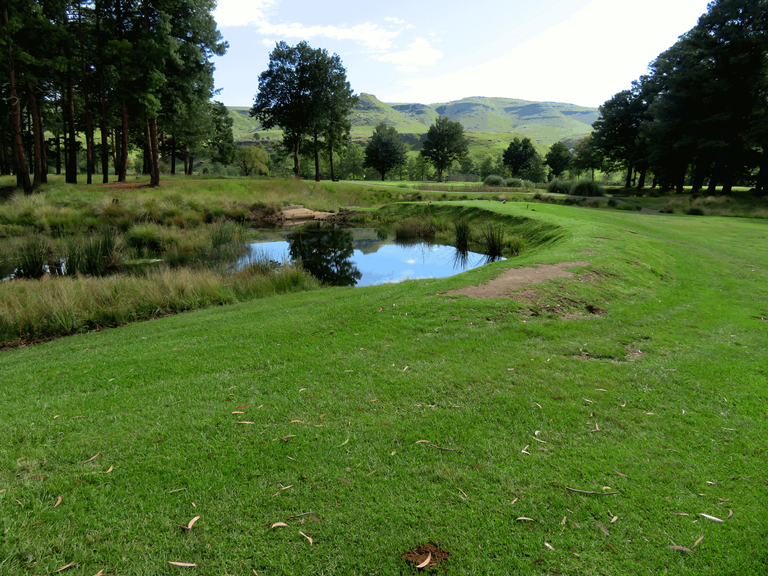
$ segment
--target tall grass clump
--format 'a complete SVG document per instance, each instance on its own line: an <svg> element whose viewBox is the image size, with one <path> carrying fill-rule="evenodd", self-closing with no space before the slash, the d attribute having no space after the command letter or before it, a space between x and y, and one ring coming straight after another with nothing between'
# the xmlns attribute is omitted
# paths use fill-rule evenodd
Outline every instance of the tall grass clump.
<svg viewBox="0 0 768 576"><path fill-rule="evenodd" d="M52 261L54 256L54 250L51 242L48 238L40 237L39 238L29 239L18 245L14 260L16 264L15 276L21 278L29 278L38 279L43 277L47 273L46 268Z"/></svg>
<svg viewBox="0 0 768 576"><path fill-rule="evenodd" d="M573 186L571 190L571 195L584 196L604 196L604 190L598 183L591 180L578 180Z"/></svg>
<svg viewBox="0 0 768 576"><path fill-rule="evenodd" d="M483 185L490 187L501 187L505 185L505 181L504 178L498 175L488 175L483 181Z"/></svg>
<svg viewBox="0 0 768 576"><path fill-rule="evenodd" d="M570 194L572 193L573 186L571 182L555 179L549 183L546 189L547 193Z"/></svg>
<svg viewBox="0 0 768 576"><path fill-rule="evenodd" d="M121 244L117 233L112 227L104 230L99 234L93 234L86 237L72 238L66 243L64 260L67 274L76 274L96 276L102 276L116 271L120 265Z"/></svg>
<svg viewBox="0 0 768 576"><path fill-rule="evenodd" d="M459 251L467 251L471 240L471 232L469 223L467 219L463 218L454 222L455 246Z"/></svg>
<svg viewBox="0 0 768 576"><path fill-rule="evenodd" d="M522 237L515 235L505 237L504 241L503 254L505 256L518 256L524 249L526 244L524 239Z"/></svg>
<svg viewBox="0 0 768 576"><path fill-rule="evenodd" d="M505 244L505 234L502 226L495 224L489 224L482 229L480 233L479 242L483 251L487 256L495 258L503 255Z"/></svg>
<svg viewBox="0 0 768 576"><path fill-rule="evenodd" d="M208 270L166 269L144 276L116 275L99 278L91 276L63 277L52 278L47 282L24 280L0 283L0 340L3 345L39 341L100 328L119 326L128 323L204 307L245 301L283 293L311 290L319 287L320 283L307 272L298 267L286 266L277 271L265 271L258 266L247 266L234 274L219 273Z"/></svg>

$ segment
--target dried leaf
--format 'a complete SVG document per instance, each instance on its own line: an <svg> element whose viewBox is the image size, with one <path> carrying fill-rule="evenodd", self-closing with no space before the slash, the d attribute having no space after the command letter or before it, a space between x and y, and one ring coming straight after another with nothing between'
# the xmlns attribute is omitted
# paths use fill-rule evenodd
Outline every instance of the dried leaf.
<svg viewBox="0 0 768 576"><path fill-rule="evenodd" d="M567 516L564 516L561 522L561 525L565 525L566 524Z"/></svg>
<svg viewBox="0 0 768 576"><path fill-rule="evenodd" d="M689 516L689 514L681 512L672 512L673 515L688 516Z"/></svg>
<svg viewBox="0 0 768 576"><path fill-rule="evenodd" d="M528 449L530 445L526 445L526 447L520 451L522 452L522 453L530 455L530 453L526 451Z"/></svg>
<svg viewBox="0 0 768 576"><path fill-rule="evenodd" d="M729 519L733 516L733 512L730 508L729 511L729 513L727 517Z"/></svg>
<svg viewBox="0 0 768 576"><path fill-rule="evenodd" d="M611 524L615 523L618 519L618 516L613 516L613 517L610 522Z"/></svg>
<svg viewBox="0 0 768 576"><path fill-rule="evenodd" d="M292 438L297 436L295 435L290 434L283 437L282 436L282 440L287 440L288 438Z"/></svg>
<svg viewBox="0 0 768 576"><path fill-rule="evenodd" d="M192 528L197 521L199 520L200 516L197 516L190 520L190 521L187 526L187 530L192 530Z"/></svg>
<svg viewBox="0 0 768 576"><path fill-rule="evenodd" d="M408 370L409 366L404 366L406 367L402 370L404 371Z"/></svg>
<svg viewBox="0 0 768 576"><path fill-rule="evenodd" d="M311 546L313 543L313 542L312 538L303 533L304 532L299 531L299 535L300 534L306 538L309 542Z"/></svg>
<svg viewBox="0 0 768 576"><path fill-rule="evenodd" d="M177 492L186 490L186 488L178 488L180 489L175 489L169 492L169 494L175 493Z"/></svg>
<svg viewBox="0 0 768 576"><path fill-rule="evenodd" d="M272 529L273 529L277 527L288 527L288 524L287 524L283 522L276 522L269 527Z"/></svg>
<svg viewBox="0 0 768 576"><path fill-rule="evenodd" d="M524 517L519 517L515 519L517 520L515 521L533 521L533 519L532 518Z"/></svg>
<svg viewBox="0 0 768 576"><path fill-rule="evenodd" d="M430 443L430 441L428 440L419 440L414 443Z"/></svg>
<svg viewBox="0 0 768 576"><path fill-rule="evenodd" d="M96 459L100 454L100 452L99 452L93 456L84 462L84 463L88 463Z"/></svg>
<svg viewBox="0 0 768 576"><path fill-rule="evenodd" d="M510 504L513 505L517 502L519 498L517 497L512 501L511 500Z"/></svg>
<svg viewBox="0 0 768 576"><path fill-rule="evenodd" d="M303 421L299 420L293 420L289 423L303 423Z"/></svg>
<svg viewBox="0 0 768 576"><path fill-rule="evenodd" d="M606 536L610 536L610 533L606 527L601 523L597 523L597 525Z"/></svg>
<svg viewBox="0 0 768 576"><path fill-rule="evenodd" d="M281 490L286 490L291 488L295 485L287 485L289 486L281 487Z"/></svg>
<svg viewBox="0 0 768 576"><path fill-rule="evenodd" d="M91 473L93 474L109 474L113 470L113 466L110 466L108 470L104 471L95 471Z"/></svg>
<svg viewBox="0 0 768 576"><path fill-rule="evenodd" d="M235 411L231 412L231 414L244 414L244 412L242 411Z"/></svg>
<svg viewBox="0 0 768 576"><path fill-rule="evenodd" d="M55 508L59 506L62 502L63 499L61 495L59 495L57 499L56 503L53 508Z"/></svg>
<svg viewBox="0 0 768 576"><path fill-rule="evenodd" d="M196 567L196 564L192 563L179 562L169 561L168 563L171 565L182 567Z"/></svg>
<svg viewBox="0 0 768 576"><path fill-rule="evenodd" d="M614 472L615 472L619 475L623 477L628 478L628 475L625 474L615 469L614 468Z"/></svg>
<svg viewBox="0 0 768 576"><path fill-rule="evenodd" d="M468 497L466 493L462 490L459 488L457 488L458 491L462 493L465 498L467 498Z"/></svg>
<svg viewBox="0 0 768 576"><path fill-rule="evenodd" d="M251 425L255 423L251 421L239 421L236 423L243 424L247 424Z"/></svg>
<svg viewBox="0 0 768 576"><path fill-rule="evenodd" d="M102 570L101 570L97 573L92 576L103 576L104 572L103 568Z"/></svg>
<svg viewBox="0 0 768 576"><path fill-rule="evenodd" d="M723 523L725 521L723 520L718 518L704 513L700 513L699 515L705 518L719 523Z"/></svg>
<svg viewBox="0 0 768 576"><path fill-rule="evenodd" d="M348 437L340 446L340 447L346 445L349 441L350 438Z"/></svg>
<svg viewBox="0 0 768 576"><path fill-rule="evenodd" d="M368 477L375 473L377 471L375 470L372 471L365 476Z"/></svg>
<svg viewBox="0 0 768 576"><path fill-rule="evenodd" d="M694 543L693 548L697 547L703 540L704 538L704 536L702 536Z"/></svg>
<svg viewBox="0 0 768 576"><path fill-rule="evenodd" d="M537 402L535 402L533 403L541 409L543 409L543 407Z"/></svg>
<svg viewBox="0 0 768 576"><path fill-rule="evenodd" d="M428 552L427 558L421 563L416 566L417 569L422 569L428 566L431 560L431 552Z"/></svg>
<svg viewBox="0 0 768 576"><path fill-rule="evenodd" d="M554 551L554 547L550 544L546 542L544 542L544 545L549 549Z"/></svg>
<svg viewBox="0 0 768 576"><path fill-rule="evenodd" d="M339 480L349 485L353 485L353 483L352 482L341 477L338 477Z"/></svg>
<svg viewBox="0 0 768 576"><path fill-rule="evenodd" d="M680 551L690 553L692 553L692 550L688 548L681 546L668 546L665 548L672 550Z"/></svg>
<svg viewBox="0 0 768 576"><path fill-rule="evenodd" d="M54 573L57 573L67 569L77 564L74 561L62 567L61 567L54 571Z"/></svg>
<svg viewBox="0 0 768 576"><path fill-rule="evenodd" d="M246 405L238 406L237 409L240 410L244 410L252 405L248 404Z"/></svg>

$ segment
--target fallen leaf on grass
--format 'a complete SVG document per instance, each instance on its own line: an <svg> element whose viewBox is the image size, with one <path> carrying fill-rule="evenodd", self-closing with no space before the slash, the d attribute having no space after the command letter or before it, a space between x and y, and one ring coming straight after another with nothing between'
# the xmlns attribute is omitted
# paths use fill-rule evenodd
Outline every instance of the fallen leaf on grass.
<svg viewBox="0 0 768 576"><path fill-rule="evenodd" d="M703 540L704 538L704 536L702 536L694 543L693 548L697 547Z"/></svg>
<svg viewBox="0 0 768 576"><path fill-rule="evenodd" d="M169 561L168 563L171 565L182 567L196 567L196 564L192 563Z"/></svg>
<svg viewBox="0 0 768 576"><path fill-rule="evenodd" d="M614 472L615 472L619 475L623 477L628 478L628 475L625 474L615 469L614 468Z"/></svg>
<svg viewBox="0 0 768 576"><path fill-rule="evenodd" d="M533 521L533 519L532 518L524 517L519 517L515 519L517 520L515 521Z"/></svg>
<svg viewBox="0 0 768 576"><path fill-rule="evenodd" d="M601 523L597 523L597 525L606 536L610 536L610 533L606 527Z"/></svg>
<svg viewBox="0 0 768 576"><path fill-rule="evenodd" d="M57 499L56 503L53 508L55 508L59 506L62 503L63 499L61 495L59 495Z"/></svg>
<svg viewBox="0 0 768 576"><path fill-rule="evenodd" d="M672 512L673 515L688 516L689 516L689 514L681 512Z"/></svg>
<svg viewBox="0 0 768 576"><path fill-rule="evenodd" d="M566 524L567 516L564 516L561 522L561 525L565 525Z"/></svg>
<svg viewBox="0 0 768 576"><path fill-rule="evenodd" d="M688 548L681 546L668 546L665 548L672 550L680 551L688 553L692 553L692 550Z"/></svg>
<svg viewBox="0 0 768 576"><path fill-rule="evenodd" d="M533 403L541 409L543 409L543 407L537 402L535 402Z"/></svg>
<svg viewBox="0 0 768 576"><path fill-rule="evenodd" d="M428 440L419 440L414 443L430 443L430 441Z"/></svg>
<svg viewBox="0 0 768 576"><path fill-rule="evenodd" d="M62 567L61 567L54 571L54 573L57 573L67 569L77 564L74 561Z"/></svg>
<svg viewBox="0 0 768 576"><path fill-rule="evenodd" d="M349 436L340 446L340 447L346 445L349 441Z"/></svg>
<svg viewBox="0 0 768 576"><path fill-rule="evenodd" d="M269 527L272 529L273 529L277 527L288 527L288 524L287 524L283 522L276 522Z"/></svg>
<svg viewBox="0 0 768 576"><path fill-rule="evenodd" d="M428 556L427 557L422 563L417 565L416 568L418 569L422 569L426 567L430 563L431 559L431 552L428 552Z"/></svg>
<svg viewBox="0 0 768 576"><path fill-rule="evenodd" d="M95 471L90 474L109 474L113 470L113 466L110 466L108 470L104 471Z"/></svg>
<svg viewBox="0 0 768 576"><path fill-rule="evenodd" d="M84 462L84 463L88 463L96 459L100 454L100 452L99 452L93 456Z"/></svg>
<svg viewBox="0 0 768 576"><path fill-rule="evenodd" d="M231 414L244 414L244 412L242 411L235 411L231 412Z"/></svg>
<svg viewBox="0 0 768 576"><path fill-rule="evenodd" d="M303 421L299 420L293 420L289 423L303 423Z"/></svg>
<svg viewBox="0 0 768 576"><path fill-rule="evenodd" d="M406 367L402 370L404 371L408 370L409 366L404 366Z"/></svg>
<svg viewBox="0 0 768 576"><path fill-rule="evenodd" d="M526 450L530 447L527 444L525 448L520 451L525 454L530 455L530 453Z"/></svg>
<svg viewBox="0 0 768 576"><path fill-rule="evenodd" d="M375 473L377 471L375 470L372 471L365 476L368 477Z"/></svg>
<svg viewBox="0 0 768 576"><path fill-rule="evenodd" d="M169 494L175 493L181 491L186 490L186 488L178 488L180 489L175 489L169 492Z"/></svg>
<svg viewBox="0 0 768 576"><path fill-rule="evenodd" d="M255 423L251 421L239 421L236 423L243 424L247 424L251 425Z"/></svg>
<svg viewBox="0 0 768 576"><path fill-rule="evenodd" d="M353 485L353 483L352 482L341 477L338 477L339 480L349 485Z"/></svg>
<svg viewBox="0 0 768 576"><path fill-rule="evenodd" d="M200 519L200 516L197 516L190 520L190 521L187 526L187 530L192 530L192 528L196 522Z"/></svg>
<svg viewBox="0 0 768 576"><path fill-rule="evenodd" d="M103 568L102 571L101 569L98 573L97 573L93 576L103 576L104 572Z"/></svg>
<svg viewBox="0 0 768 576"><path fill-rule="evenodd" d="M281 490L286 490L291 488L295 485L290 485L283 487L281 485Z"/></svg>
<svg viewBox="0 0 768 576"><path fill-rule="evenodd" d="M466 493L462 490L459 488L457 488L458 491L462 493L465 498L467 498L468 497Z"/></svg>
<svg viewBox="0 0 768 576"><path fill-rule="evenodd" d="M618 519L618 516L613 516L613 517L610 522L611 524L615 523Z"/></svg>
<svg viewBox="0 0 768 576"><path fill-rule="evenodd" d="M296 437L296 435L287 435L283 437L282 436L282 440L287 440L289 438Z"/></svg>
<svg viewBox="0 0 768 576"><path fill-rule="evenodd" d="M724 520L704 513L700 513L699 515L707 519L720 523L724 523Z"/></svg>
<svg viewBox="0 0 768 576"><path fill-rule="evenodd" d="M510 504L513 505L517 502L519 498L517 497L512 501L511 500Z"/></svg>
<svg viewBox="0 0 768 576"><path fill-rule="evenodd" d="M313 543L313 542L312 538L303 533L304 532L299 531L299 535L300 534L306 538L309 542L311 546Z"/></svg>
<svg viewBox="0 0 768 576"><path fill-rule="evenodd" d="M554 547L550 544L546 542L544 542L544 545L549 549L554 551Z"/></svg>
<svg viewBox="0 0 768 576"><path fill-rule="evenodd" d="M237 409L240 410L244 410L252 405L248 404L246 405L238 406Z"/></svg>
<svg viewBox="0 0 768 576"><path fill-rule="evenodd" d="M729 519L733 516L733 512L730 508L729 511L729 513L727 517Z"/></svg>

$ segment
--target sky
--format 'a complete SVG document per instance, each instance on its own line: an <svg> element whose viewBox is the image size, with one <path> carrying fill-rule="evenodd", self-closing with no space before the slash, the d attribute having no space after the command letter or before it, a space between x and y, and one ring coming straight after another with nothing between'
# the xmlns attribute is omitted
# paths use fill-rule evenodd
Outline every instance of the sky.
<svg viewBox="0 0 768 576"><path fill-rule="evenodd" d="M269 55L279 40L294 46L305 39L312 48L323 48L341 58L354 93L371 93L384 102L434 104L478 96L557 102L596 108L646 72L649 63L695 25L707 8L708 0L474 0L459 2L452 0L389 0L382 2L335 0L219 0L213 15L229 48L226 55L214 58L217 99L229 106L251 106L258 89L258 75L268 67Z"/></svg>

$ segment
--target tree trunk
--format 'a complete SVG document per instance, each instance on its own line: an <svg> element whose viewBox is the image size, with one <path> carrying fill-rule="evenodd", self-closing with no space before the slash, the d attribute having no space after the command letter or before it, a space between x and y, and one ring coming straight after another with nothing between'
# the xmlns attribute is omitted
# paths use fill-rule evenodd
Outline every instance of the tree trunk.
<svg viewBox="0 0 768 576"><path fill-rule="evenodd" d="M152 118L147 118L147 123L149 140L150 164L150 186L153 187L159 186L160 182L159 154L157 120L157 117L156 116Z"/></svg>
<svg viewBox="0 0 768 576"><path fill-rule="evenodd" d="M318 182L320 181L319 160L318 137L317 131L315 131L313 135L313 139L314 145L313 147L314 151L315 175L315 181Z"/></svg>
<svg viewBox="0 0 768 576"><path fill-rule="evenodd" d="M175 140L176 139L172 138L170 139L171 143L171 174L174 175L176 174L175 163L176 165L176 145Z"/></svg>
<svg viewBox="0 0 768 576"><path fill-rule="evenodd" d="M631 188L631 184L633 172L633 165L634 164L630 163L627 170L627 176L625 184L625 188Z"/></svg>
<svg viewBox="0 0 768 576"><path fill-rule="evenodd" d="M129 141L128 114L127 102L122 97L121 102L122 124L120 150L118 182L126 182ZM121 75L122 80L125 81L125 76L123 72Z"/></svg>
<svg viewBox="0 0 768 576"><path fill-rule="evenodd" d="M42 129L42 122L40 118L40 113L32 84L28 83L27 88L29 92L29 103L32 120L33 146L34 161L33 164L33 187L37 187L43 182L42 171L42 164L44 141L44 135Z"/></svg>
<svg viewBox="0 0 768 576"><path fill-rule="evenodd" d="M94 146L93 127L90 115L89 94L89 89L87 81L84 47L85 43L82 26L82 7L78 0L78 24L80 40L81 55L81 80L82 84L81 88L84 99L85 129L86 151L86 172L87 184L92 184L92 177L94 170L94 160L93 156L94 150Z"/></svg>
<svg viewBox="0 0 768 576"><path fill-rule="evenodd" d="M294 143L293 152L294 167L293 169L295 179L300 179L299 160L299 143L298 141Z"/></svg>
<svg viewBox="0 0 768 576"><path fill-rule="evenodd" d="M73 184L77 184L77 155L75 117L75 112L72 81L71 74L71 69L68 69L66 92L67 96L66 109L68 129L68 154L65 168L65 182Z"/></svg>
<svg viewBox="0 0 768 576"><path fill-rule="evenodd" d="M648 168L643 168L640 172L639 180L637 188L640 190L644 189L645 184L647 169Z"/></svg>
<svg viewBox="0 0 768 576"><path fill-rule="evenodd" d="M6 132L4 128L0 127L0 175L8 175L10 172L8 158L8 149L7 136Z"/></svg>
<svg viewBox="0 0 768 576"><path fill-rule="evenodd" d="M336 180L334 172L333 153L333 146L331 142L329 142L329 157L330 173L330 177L332 182L335 182Z"/></svg>
<svg viewBox="0 0 768 576"><path fill-rule="evenodd" d="M106 102L106 95L104 85L104 72L103 51L101 43L100 18L100 10L99 3L95 2L96 27L98 42L99 64L99 86L100 114L101 154L102 176L102 183L109 183L109 149L108 145L109 137L109 131L107 119Z"/></svg>
<svg viewBox="0 0 768 576"><path fill-rule="evenodd" d="M187 175L191 175L193 174L194 162L195 154L190 152L189 156L188 169Z"/></svg>
<svg viewBox="0 0 768 576"><path fill-rule="evenodd" d="M29 178L29 173L27 167L27 162L24 151L22 137L21 114L21 108L19 99L17 95L15 76L15 66L12 51L12 44L10 40L8 10L4 1L2 7L3 26L6 31L6 43L8 47L9 94L8 101L10 101L13 120L13 145L15 166L17 173L17 183L23 190L25 194L31 194L33 190L32 184Z"/></svg>

